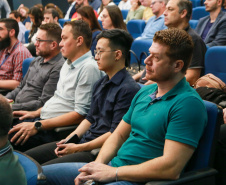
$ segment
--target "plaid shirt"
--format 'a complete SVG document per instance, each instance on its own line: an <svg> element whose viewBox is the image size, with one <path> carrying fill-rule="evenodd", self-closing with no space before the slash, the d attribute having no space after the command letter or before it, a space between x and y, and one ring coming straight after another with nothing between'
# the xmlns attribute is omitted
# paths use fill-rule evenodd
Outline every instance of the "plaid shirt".
<svg viewBox="0 0 226 185"><path fill-rule="evenodd" d="M0 51L0 66L1 64L0 71L0 80L14 80L21 81L22 77L22 64L24 59L32 57L32 56L28 50L23 44L18 41L17 41L11 49L7 48L3 50Z"/></svg>

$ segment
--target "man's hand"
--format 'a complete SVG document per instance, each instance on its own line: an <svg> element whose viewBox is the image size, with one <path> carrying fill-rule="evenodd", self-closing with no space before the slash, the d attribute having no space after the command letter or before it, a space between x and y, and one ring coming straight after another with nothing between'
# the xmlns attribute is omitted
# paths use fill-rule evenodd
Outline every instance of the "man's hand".
<svg viewBox="0 0 226 185"><path fill-rule="evenodd" d="M13 114L13 116L17 117L18 115L19 119L19 120L30 119L32 119L38 117L35 113L35 111L14 111Z"/></svg>
<svg viewBox="0 0 226 185"><path fill-rule="evenodd" d="M57 142L57 149L56 147L55 152L58 157L62 157L62 156L74 153L83 151L83 148L81 144L76 144L72 143L64 144L60 143L59 145Z"/></svg>
<svg viewBox="0 0 226 185"><path fill-rule="evenodd" d="M95 162L92 162L87 164L78 170L80 171L78 172L83 172L79 175L78 175L74 181L75 183L75 185L78 185L88 180L92 180L100 182L108 182L115 181L116 177L116 168L114 167L109 166L104 164Z"/></svg>
<svg viewBox="0 0 226 185"><path fill-rule="evenodd" d="M19 124L18 124L11 129L8 134L10 134L14 132L17 132L12 138L10 141L14 143L15 143L15 145L21 144L22 146L29 138L30 137L34 135L38 132L34 125L36 123L34 122L24 122Z"/></svg>

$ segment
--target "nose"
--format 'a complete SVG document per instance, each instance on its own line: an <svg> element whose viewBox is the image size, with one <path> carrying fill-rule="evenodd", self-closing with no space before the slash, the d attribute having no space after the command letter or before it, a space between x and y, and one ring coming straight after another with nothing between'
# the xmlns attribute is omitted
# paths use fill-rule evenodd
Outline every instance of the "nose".
<svg viewBox="0 0 226 185"><path fill-rule="evenodd" d="M100 58L101 57L97 54L95 54L95 60L99 60Z"/></svg>
<svg viewBox="0 0 226 185"><path fill-rule="evenodd" d="M61 42L59 44L60 47L64 46L63 45L62 39Z"/></svg>
<svg viewBox="0 0 226 185"><path fill-rule="evenodd" d="M167 8L163 13L164 16L168 15L167 14Z"/></svg>
<svg viewBox="0 0 226 185"><path fill-rule="evenodd" d="M152 65L152 55L150 54L144 61L145 64L148 65Z"/></svg>

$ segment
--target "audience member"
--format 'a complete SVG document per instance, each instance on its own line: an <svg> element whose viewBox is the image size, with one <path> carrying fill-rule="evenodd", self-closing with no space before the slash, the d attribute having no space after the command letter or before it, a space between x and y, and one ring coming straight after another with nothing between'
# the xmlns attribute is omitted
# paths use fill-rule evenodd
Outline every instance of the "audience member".
<svg viewBox="0 0 226 185"><path fill-rule="evenodd" d="M27 30L25 26L21 21L21 14L17 11L12 11L11 13L10 11L9 18L15 19L18 23L19 27L19 30L18 39L21 43L25 43L25 33Z"/></svg>
<svg viewBox="0 0 226 185"><path fill-rule="evenodd" d="M64 18L63 13L60 8L56 5L52 3L48 3L45 7L45 11L47 9L51 9L51 8L56 10L58 12L59 18L59 19L63 19Z"/></svg>
<svg viewBox="0 0 226 185"><path fill-rule="evenodd" d="M33 56L36 56L36 53L34 44L36 40L36 37L38 29L41 24L43 20L43 13L40 9L36 7L32 7L29 11L29 16L32 23L31 31L30 31L28 39L29 43L30 44L26 44L26 46Z"/></svg>
<svg viewBox="0 0 226 185"><path fill-rule="evenodd" d="M30 122L24 122L13 127L10 131L11 137L12 137L10 141L14 144L15 148L21 151L24 151L45 143L56 141L55 135L53 129L59 127L75 124L79 124L85 117L90 107L92 91L94 83L101 78L102 74L99 70L97 64L92 55L90 49L92 38L92 33L87 22L81 21L74 21L70 22L66 22L62 31L60 46L62 54L67 60L64 64L60 72L60 76L54 96L47 101L44 106L36 111L15 111L14 116L21 116L20 120L31 118Z"/></svg>
<svg viewBox="0 0 226 185"><path fill-rule="evenodd" d="M59 44L61 40L61 29L58 25L51 23L40 25L40 29L38 31L35 45L36 47L36 53L38 57L34 59L31 63L27 73L25 77L17 88L11 92L6 95L10 102L15 102L11 105L13 110L36 110L43 106L46 101L53 96L59 77L59 73L62 66L65 60L60 52Z"/></svg>
<svg viewBox="0 0 226 185"><path fill-rule="evenodd" d="M152 0L140 0L142 6L143 5L145 8L143 14L143 18L142 18L146 23L153 15L154 17L154 15L150 6L151 6Z"/></svg>
<svg viewBox="0 0 226 185"><path fill-rule="evenodd" d="M101 5L101 0L84 0L85 4L85 6L89 6L88 5L92 7L93 7L93 8L95 11L98 10L98 9Z"/></svg>
<svg viewBox="0 0 226 185"><path fill-rule="evenodd" d="M6 88L8 90L12 90L16 88L19 84L22 78L22 64L23 60L27 58L32 57L30 53L17 38L18 36L19 31L19 27L17 21L13 19L5 18L4 19L0 19L0 68L0 89L3 90L1 93L5 95L5 92L3 92Z"/></svg>
<svg viewBox="0 0 226 185"><path fill-rule="evenodd" d="M129 12L128 13L127 18L126 16L126 21L124 22L128 23L128 21L135 19L142 19L143 15L144 8L141 4L139 0L132 0L130 1L131 3L131 8Z"/></svg>
<svg viewBox="0 0 226 185"><path fill-rule="evenodd" d="M95 15L92 7L90 6L84 6L80 8L77 11L77 18L78 20L82 20L86 21L89 25L91 29L92 33L92 42L90 50L91 50L93 56L95 56L94 53L94 51L96 47L97 42L96 37L101 31L101 28L99 23Z"/></svg>
<svg viewBox="0 0 226 185"><path fill-rule="evenodd" d="M130 1L132 0L121 0L118 5L119 9L122 10L129 10L131 7L131 2Z"/></svg>
<svg viewBox="0 0 226 185"><path fill-rule="evenodd" d="M102 12L106 6L111 6L116 4L111 0L102 0L101 6L100 7L97 12L98 12L99 15L98 20L101 20L102 14Z"/></svg>
<svg viewBox="0 0 226 185"><path fill-rule="evenodd" d="M8 0L0 0L0 19L2 15L2 11L1 11L3 7L5 10L6 14L6 18L8 18L11 11L10 7L7 1Z"/></svg>
<svg viewBox="0 0 226 185"><path fill-rule="evenodd" d="M211 47L213 46L217 46L226 45L226 31L225 33L226 27L226 13L221 10L223 0L207 0L204 2L206 9L206 11L210 13L211 14L207 16L200 19L196 28L196 31L201 37L207 46Z"/></svg>
<svg viewBox="0 0 226 185"><path fill-rule="evenodd" d="M87 116L74 132L70 134L67 138L57 143L55 142L37 147L26 152L29 155L35 159L40 163L51 164L65 162L90 162L95 160L95 156L88 151L101 147L106 139L111 135L124 115L128 110L134 96L140 88L125 69L125 62L131 46L133 39L128 32L118 29L104 31L98 35L98 40L95 58L96 59L100 70L104 71L107 75L97 82L94 86L91 107ZM75 143L64 144L66 140L74 136L76 134L81 138L81 142L74 144Z"/></svg>
<svg viewBox="0 0 226 185"><path fill-rule="evenodd" d="M44 18L42 22L42 24L50 23L54 23L59 25L61 27L58 21L59 19L59 15L57 11L55 10L57 9L49 8L45 10L44 11L43 16Z"/></svg>
<svg viewBox="0 0 226 185"><path fill-rule="evenodd" d="M65 15L64 19L71 19L72 15L76 12L75 8L76 0L67 0L70 6L69 7Z"/></svg>
<svg viewBox="0 0 226 185"><path fill-rule="evenodd" d="M186 81L184 76L191 59L193 46L192 39L185 31L177 29L158 30L153 39L153 43L149 50L151 54L145 60L147 72L146 77L151 80L158 82L152 85L146 86L137 93L132 102L129 110L123 118L114 132L107 140L104 144L95 162L87 164L83 163L67 163L48 165L43 167L44 173L47 177L47 183L59 184L72 184L73 180L76 176L75 183L77 185L90 179L94 181L105 183L112 182L115 184L132 184L132 182L142 182L157 179L178 179L186 164L189 160L197 147L207 121L207 115L205 107L202 100L198 94ZM111 166L107 164L111 161Z"/></svg>
<svg viewBox="0 0 226 185"><path fill-rule="evenodd" d="M34 7L36 7L40 9L42 13L44 10L44 6L41 4L35 4Z"/></svg>
<svg viewBox="0 0 226 185"><path fill-rule="evenodd" d="M192 2L189 0L170 0L167 5L166 11L164 12L165 20L165 25L171 28L172 27L185 30L192 38L194 46L193 54L191 62L186 72L185 76L187 81L192 85L196 82L202 73L201 73L204 68L204 62L206 50L206 46L205 44L199 35L190 27L189 22L190 19L192 14Z"/></svg>
<svg viewBox="0 0 226 185"><path fill-rule="evenodd" d="M0 97L0 146L0 184L3 185L25 185L28 183L27 182L23 167L19 164L18 157L13 154L12 147L9 142L8 139L8 132L9 132L13 117L12 115L12 111L9 104L6 100L1 94Z"/></svg>
<svg viewBox="0 0 226 185"><path fill-rule="evenodd" d="M156 0L153 0L151 4L151 8L154 15L149 19L141 36L136 39L148 39L152 40L154 36L155 32L159 31L160 30L165 29L167 28L164 23L164 17L163 12L165 11L168 0L164 0L160 1Z"/></svg>
<svg viewBox="0 0 226 185"><path fill-rule="evenodd" d="M22 4L21 4L18 9L17 11L21 14L22 18L21 21L25 26L27 30L31 30L31 23L29 15L28 17L29 10L30 9L26 7Z"/></svg>
<svg viewBox="0 0 226 185"><path fill-rule="evenodd" d="M101 19L103 28L107 30L110 29L112 29L117 28L122 29L127 31L127 29L126 25L123 20L123 17L121 11L116 5L111 5L113 6L106 6L102 12L102 16Z"/></svg>

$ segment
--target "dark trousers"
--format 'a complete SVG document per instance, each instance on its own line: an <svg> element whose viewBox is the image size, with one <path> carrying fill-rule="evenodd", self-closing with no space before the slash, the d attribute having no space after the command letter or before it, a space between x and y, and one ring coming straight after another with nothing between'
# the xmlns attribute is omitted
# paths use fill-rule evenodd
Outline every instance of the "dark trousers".
<svg viewBox="0 0 226 185"><path fill-rule="evenodd" d="M215 161L215 168L216 168L218 172L217 177L217 185L226 185L226 124L225 124L221 125L219 140L217 146Z"/></svg>
<svg viewBox="0 0 226 185"><path fill-rule="evenodd" d="M69 162L91 162L95 160L95 156L90 153L89 151L73 153L74 154L69 154L62 157L57 157L54 151L56 148L56 142L51 142L37 147L27 151L24 153L30 156L38 162L43 165L47 165L51 164Z"/></svg>

